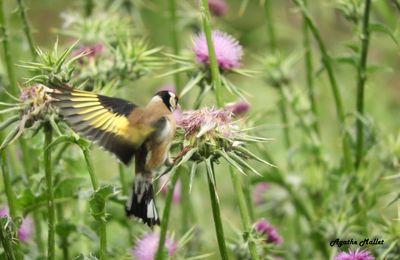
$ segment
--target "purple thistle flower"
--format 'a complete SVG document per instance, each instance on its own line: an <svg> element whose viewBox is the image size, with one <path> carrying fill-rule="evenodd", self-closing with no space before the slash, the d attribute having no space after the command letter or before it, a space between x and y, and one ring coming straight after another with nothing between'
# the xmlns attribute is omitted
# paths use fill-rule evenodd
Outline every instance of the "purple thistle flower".
<svg viewBox="0 0 400 260"><path fill-rule="evenodd" d="M172 200L175 204L179 204L181 200L181 183L182 182L178 181L175 186L173 194ZM161 192L166 195L168 191L169 187L168 188L169 176L165 175L163 175L160 179L162 187Z"/></svg>
<svg viewBox="0 0 400 260"><path fill-rule="evenodd" d="M25 242L29 240L31 238L32 234L32 228L33 222L32 218L28 216L29 217L24 218L20 227L18 231L18 235L20 240Z"/></svg>
<svg viewBox="0 0 400 260"><path fill-rule="evenodd" d="M84 54L88 59L90 61L94 59L94 58L105 50L105 48L104 44L100 43L96 43L96 44L83 45L79 48L73 51L72 54L73 57ZM83 57L79 59L79 63L81 63L82 64L84 62Z"/></svg>
<svg viewBox="0 0 400 260"><path fill-rule="evenodd" d="M229 70L241 67L241 61L243 54L242 46L239 43L239 42L230 35L224 32L218 31L213 31L212 35L217 61L220 68L225 70ZM209 64L209 54L208 50L207 41L204 33L200 33L195 37L194 42L194 47L193 49L196 55L198 62L205 64Z"/></svg>
<svg viewBox="0 0 400 260"><path fill-rule="evenodd" d="M137 260L154 260L158 248L159 238L159 233L155 232L153 232L143 236L137 243L134 249L133 250L133 254ZM175 253L177 249L177 243L176 243L168 237L167 237L165 245L166 249L167 247L169 257L172 257Z"/></svg>
<svg viewBox="0 0 400 260"><path fill-rule="evenodd" d="M266 241L274 244L278 245L283 243L283 239L279 234L275 227L272 226L267 220L263 219L260 219L255 225L255 229L262 234L268 235L267 236Z"/></svg>
<svg viewBox="0 0 400 260"><path fill-rule="evenodd" d="M8 207L4 207L0 209L0 218L7 217L9 216L9 211Z"/></svg>
<svg viewBox="0 0 400 260"><path fill-rule="evenodd" d="M225 0L209 0L208 4L209 6L210 12L216 16L223 16L228 10L228 6Z"/></svg>
<svg viewBox="0 0 400 260"><path fill-rule="evenodd" d="M251 107L252 106L248 103L244 101L239 101L239 102L228 104L225 107L225 109L232 111L232 113L236 116L242 116L246 114L249 110Z"/></svg>
<svg viewBox="0 0 400 260"><path fill-rule="evenodd" d="M335 260L374 260L375 258L366 250L362 250L356 249L358 250L354 251L349 250L349 252L340 252L335 258Z"/></svg>
<svg viewBox="0 0 400 260"><path fill-rule="evenodd" d="M253 197L256 204L262 204L264 201L264 195L265 191L269 189L269 184L265 182L261 182L256 185L253 191Z"/></svg>
<svg viewBox="0 0 400 260"><path fill-rule="evenodd" d="M33 223L32 218L28 216L29 217L24 218L20 227L19 228L18 232L18 236L20 240L25 242L29 240L31 240L30 239L32 235L32 227ZM0 217L9 217L9 211L8 207L5 207L0 209Z"/></svg>
<svg viewBox="0 0 400 260"><path fill-rule="evenodd" d="M220 134L226 137L231 136L233 132L232 117L232 112L228 110L224 109L208 108L202 108L202 109L183 112L182 118L177 122L178 126L184 129L186 137L194 137L199 138L205 135L210 136L214 136Z"/></svg>

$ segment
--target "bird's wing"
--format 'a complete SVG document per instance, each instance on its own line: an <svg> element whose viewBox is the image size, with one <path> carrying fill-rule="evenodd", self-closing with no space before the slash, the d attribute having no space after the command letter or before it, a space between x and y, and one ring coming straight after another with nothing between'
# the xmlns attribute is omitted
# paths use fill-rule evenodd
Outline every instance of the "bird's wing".
<svg viewBox="0 0 400 260"><path fill-rule="evenodd" d="M59 109L61 114L66 122L76 131L116 155L123 163L128 164L131 160L135 152L142 144L149 135L155 131L154 127L141 124L131 124L128 119L129 115L139 107L128 101L122 99L109 97L67 87L56 87L51 95L54 99L53 102Z"/></svg>

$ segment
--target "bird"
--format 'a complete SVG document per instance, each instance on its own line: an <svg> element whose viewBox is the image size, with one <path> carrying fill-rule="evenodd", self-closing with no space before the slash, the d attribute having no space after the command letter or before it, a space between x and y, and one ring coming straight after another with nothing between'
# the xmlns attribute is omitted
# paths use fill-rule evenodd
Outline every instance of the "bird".
<svg viewBox="0 0 400 260"><path fill-rule="evenodd" d="M123 163L128 166L135 157L135 178L131 193L125 207L127 217L135 217L141 220L150 227L160 224L160 220L155 202L152 181L155 172L168 161L169 150L176 131L176 123L173 113L177 108L179 99L175 94L169 91L160 91L155 94L146 106L142 107L121 98L111 97L76 89L66 85L53 87L51 93L52 103L58 110L61 117L73 130L102 147L113 154Z"/></svg>

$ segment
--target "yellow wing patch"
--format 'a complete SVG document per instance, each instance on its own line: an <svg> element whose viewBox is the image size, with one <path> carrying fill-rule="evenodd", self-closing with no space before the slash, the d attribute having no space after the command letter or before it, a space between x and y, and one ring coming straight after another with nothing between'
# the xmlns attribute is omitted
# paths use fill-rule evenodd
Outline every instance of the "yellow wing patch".
<svg viewBox="0 0 400 260"><path fill-rule="evenodd" d="M103 96L88 92L62 87L55 90L52 96L55 99L54 104L59 107L61 114L66 122L76 131L108 150L117 155L120 160L127 164L132 158L134 153L151 133L155 130L153 127L140 124L133 125L129 122L128 117L138 106L128 101L122 99Z"/></svg>

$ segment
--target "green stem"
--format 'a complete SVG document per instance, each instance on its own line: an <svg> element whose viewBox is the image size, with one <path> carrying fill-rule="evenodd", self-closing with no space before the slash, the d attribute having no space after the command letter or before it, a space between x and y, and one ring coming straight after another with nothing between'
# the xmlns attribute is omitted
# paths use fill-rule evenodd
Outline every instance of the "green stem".
<svg viewBox="0 0 400 260"><path fill-rule="evenodd" d="M248 208L246 205L247 203L242 189L241 184L240 176L236 173L233 170L231 166L230 171L232 180L235 193L236 193L239 209L243 224L244 232L244 236L248 243L248 245L250 253L252 260L255 260L260 259L257 253L257 249L256 245L254 241L251 237L251 231L252 227Z"/></svg>
<svg viewBox="0 0 400 260"><path fill-rule="evenodd" d="M218 63L216 58L215 49L213 44L211 24L210 25L211 17L208 4L208 0L201 0L202 6L201 5L202 14L203 27L205 34L207 42L209 56L211 72L213 84L215 89L216 101L218 107L223 107L222 90L220 75Z"/></svg>
<svg viewBox="0 0 400 260"><path fill-rule="evenodd" d="M268 38L269 38L269 42L272 53L275 53L276 51L276 40L274 26L272 18L271 11L270 13L271 7L270 0L265 0L264 7L266 22Z"/></svg>
<svg viewBox="0 0 400 260"><path fill-rule="evenodd" d="M327 72L331 88L333 93L337 115L342 127L345 128L345 115L344 111L341 97L338 85L333 70L332 59L328 53L319 31L316 25L304 4L303 0L292 0L299 8L302 14L304 19L307 24L319 47L321 54L322 58L322 62ZM348 171L352 171L352 162L350 145L348 135L345 131L342 141L344 162L345 169Z"/></svg>
<svg viewBox="0 0 400 260"><path fill-rule="evenodd" d="M285 145L288 150L291 148L291 143L289 127L289 121L286 108L285 101L285 96L283 91L283 87L285 86L279 86L278 89L279 89L280 99L278 102L279 102L279 107L282 125L284 125L282 127L284 135Z"/></svg>
<svg viewBox="0 0 400 260"><path fill-rule="evenodd" d="M155 260L161 260L165 258L164 255L164 248L167 234L169 219L171 206L172 204L172 199L174 191L174 189L179 178L179 172L176 172L172 177L172 178L169 184L168 192L166 198L163 214L161 222L161 229L158 247Z"/></svg>
<svg viewBox="0 0 400 260"><path fill-rule="evenodd" d="M228 256L224 238L224 233L223 228L220 211L218 195L217 195L215 179L213 162L209 161L211 162L205 162L210 165L207 166L207 174L209 190L213 216L216 233L218 242L219 250L221 257L222 260L226 260L229 259Z"/></svg>
<svg viewBox="0 0 400 260"><path fill-rule="evenodd" d="M357 170L362 160L363 155L364 141L364 128L362 120L364 113L364 94L365 84L367 77L367 70L366 72L368 50L369 44L369 20L370 12L371 0L365 0L365 6L362 27L361 41L361 45L360 60L358 68L357 91L357 107L356 107L358 115L357 124L356 122L357 134L356 156L355 165Z"/></svg>
<svg viewBox="0 0 400 260"><path fill-rule="evenodd" d="M311 108L311 110L313 114L313 127L317 135L320 137L320 131L318 121L318 112L315 97L314 82L313 67L312 56L312 52L310 40L309 26L308 25L304 20L303 25L303 30L304 40L303 44L305 52L305 62L306 78L308 90L308 96ZM304 0L305 5L307 4L306 0L305 2Z"/></svg>
<svg viewBox="0 0 400 260"><path fill-rule="evenodd" d="M4 12L4 7L3 0L0 0L0 40L3 44L4 57L6 66L6 68L9 80L11 93L12 94L16 95L18 92L17 84L15 76L14 68L14 64L12 60L11 51L9 47L9 43L7 27L6 18Z"/></svg>
<svg viewBox="0 0 400 260"><path fill-rule="evenodd" d="M36 59L37 55L37 53L34 46L31 29L30 26L27 16L26 11L26 7L23 1L24 0L17 0L19 8L20 15L23 27L23 29L25 33L31 53L32 56L34 60Z"/></svg>
<svg viewBox="0 0 400 260"><path fill-rule="evenodd" d="M46 192L47 201L48 217L48 245L47 258L50 260L55 260L55 209L53 187L53 180L51 162L51 153L50 149L47 149L52 139L52 127L47 123L44 127L45 136L44 147L44 166L46 182L47 187Z"/></svg>
<svg viewBox="0 0 400 260"><path fill-rule="evenodd" d="M14 221L17 216L16 211L17 206L16 203L15 193L12 189L11 177L10 175L7 156L5 150L3 150L1 154L1 160L2 160L1 164L3 179L4 188L7 200L9 211L10 216Z"/></svg>
<svg viewBox="0 0 400 260"><path fill-rule="evenodd" d="M98 190L99 188L99 182L96 175L94 170L94 166L90 155L90 151L88 147L84 145L79 144L80 147L83 153L92 184L92 187L94 192ZM108 259L107 258L107 239L106 222L104 221L99 221L99 226L100 248L100 260Z"/></svg>
<svg viewBox="0 0 400 260"><path fill-rule="evenodd" d="M2 225L4 224L2 220L1 222L0 231L0 240L1 244L3 247L4 253L6 257L7 260L12 260L16 259L14 255L14 252L12 248L12 238L6 237L4 233L5 232L7 232L7 227L6 225ZM4 226L4 230L3 228ZM6 234L7 236L7 233Z"/></svg>
<svg viewBox="0 0 400 260"><path fill-rule="evenodd" d="M176 4L176 0L169 0L168 3L169 10L170 16L170 36L173 49L174 53L174 55L179 55L180 50L179 37L179 30L177 30L177 25ZM182 84L181 83L181 79L179 74L175 72L174 77L174 79L177 92L178 93L180 93ZM179 69L179 65L177 62L175 65L175 69Z"/></svg>
<svg viewBox="0 0 400 260"><path fill-rule="evenodd" d="M250 220L252 223L254 219L254 209L252 195L251 182L249 178L246 178L245 183L245 185L243 189L246 201L247 206L248 204L248 209Z"/></svg>
<svg viewBox="0 0 400 260"><path fill-rule="evenodd" d="M3 178L3 182L7 200L8 207L10 216L14 224L18 222L16 222L17 214L17 202L15 197L15 193L12 189L12 185L11 178L9 170L8 160L7 155L5 150L4 149L1 153L1 166ZM22 259L22 254L19 241L17 240L14 245L15 251L16 259ZM6 244L6 241L2 242Z"/></svg>
<svg viewBox="0 0 400 260"><path fill-rule="evenodd" d="M287 150L291 150L291 143L290 134L289 121L288 114L286 109L285 100L282 88L284 86L278 86L280 97L279 103L278 103L281 120L283 127L282 129L283 131L285 145ZM270 0L265 0L264 7L266 22L267 28L267 32L272 53L275 54L277 50L276 37L274 23L273 18L271 14L271 4ZM287 166L292 170L293 166L290 159Z"/></svg>
<svg viewBox="0 0 400 260"><path fill-rule="evenodd" d="M84 13L85 17L90 17L92 13L94 6L95 5L93 0L85 0L84 5Z"/></svg>
<svg viewBox="0 0 400 260"><path fill-rule="evenodd" d="M63 258L65 260L71 259L69 257L69 248L68 235L66 235L64 234L59 236L60 242L60 246L62 250ZM65 221L64 216L64 206L61 204L57 204L56 206L58 219L57 219L59 223L63 223Z"/></svg>

